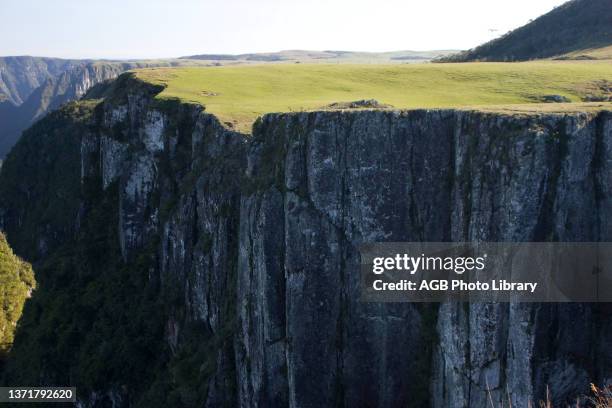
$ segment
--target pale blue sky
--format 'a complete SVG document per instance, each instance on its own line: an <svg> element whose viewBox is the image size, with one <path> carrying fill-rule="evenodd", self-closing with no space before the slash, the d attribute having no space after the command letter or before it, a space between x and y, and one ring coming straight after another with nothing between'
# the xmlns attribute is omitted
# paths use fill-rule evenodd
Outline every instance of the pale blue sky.
<svg viewBox="0 0 612 408"><path fill-rule="evenodd" d="M138 58L171 57L202 53L235 53L277 51L288 49L373 51L451 49L470 48L523 24L561 4L564 0L256 0L166 0L0 0L0 55L33 55L78 58Z"/></svg>

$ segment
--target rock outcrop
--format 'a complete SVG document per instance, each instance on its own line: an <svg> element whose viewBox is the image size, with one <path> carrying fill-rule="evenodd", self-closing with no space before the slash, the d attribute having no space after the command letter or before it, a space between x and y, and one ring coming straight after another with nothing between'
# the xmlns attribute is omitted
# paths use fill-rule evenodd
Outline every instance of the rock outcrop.
<svg viewBox="0 0 612 408"><path fill-rule="evenodd" d="M397 406L478 407L511 399L513 407L544 399L547 387L556 404L588 392L588 382L612 383L612 325L608 305L566 304L380 304L359 302L359 244L368 242L419 241L608 241L612 232L612 193L609 186L612 158L612 114L608 112L537 115L517 115L451 110L309 112L266 115L255 124L251 137L228 130L198 106L153 99L160 89L122 75L103 103L82 102L59 110L30 129L8 157L0 177L0 224L17 253L34 262L41 274L40 287L27 309L3 378L22 382L35 377L50 383L71 383L88 392L80 397L80 406L240 406L244 407ZM62 304L62 282L69 282L78 304L90 305L93 289L107 293L86 316L78 309L60 317L52 313ZM39 332L50 317L72 335L68 344L44 338ZM120 363L103 362L114 339L100 341L100 332L122 338L124 332L132 336L111 350ZM59 137L72 146L68 151L53 148ZM29 365L32 353L43 353L47 360ZM107 310L112 299L125 308ZM151 350L141 362L135 355Z"/></svg>

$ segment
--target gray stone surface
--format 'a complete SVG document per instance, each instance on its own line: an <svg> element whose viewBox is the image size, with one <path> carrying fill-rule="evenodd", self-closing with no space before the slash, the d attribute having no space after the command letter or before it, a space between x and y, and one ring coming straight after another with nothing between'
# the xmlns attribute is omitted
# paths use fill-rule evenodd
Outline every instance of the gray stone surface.
<svg viewBox="0 0 612 408"><path fill-rule="evenodd" d="M477 407L511 401L518 407L543 399L548 385L556 404L588 391L588 381L608 381L610 351L593 354L593 346L604 340L609 323L601 319L602 306L574 305L442 304L439 309L435 350L425 367L414 365L427 341L420 311L410 304L380 305L358 303L357 246L363 242L426 240L538 241L552 239L566 241L608 240L610 206L600 178L608 178L610 114L586 115L511 116L473 112L418 111L410 112L339 112L267 115L256 129L249 149L247 178L257 190L242 197L239 276L240 325L238 357L241 406L265 406L279 400L296 407L341 405L354 406L415 406L419 380L431 368L430 397L434 407ZM265 381L286 369L288 381Z"/></svg>

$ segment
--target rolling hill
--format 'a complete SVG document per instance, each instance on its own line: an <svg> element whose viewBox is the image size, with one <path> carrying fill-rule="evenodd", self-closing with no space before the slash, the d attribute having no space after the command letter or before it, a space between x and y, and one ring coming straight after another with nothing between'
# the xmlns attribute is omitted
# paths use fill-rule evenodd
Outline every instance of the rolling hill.
<svg viewBox="0 0 612 408"><path fill-rule="evenodd" d="M373 52L337 51L330 50L322 51L293 50L285 50L285 51L265 53L229 54L204 54L181 57L181 59L212 61L220 63L257 63L268 62L329 63L393 63L422 62L431 60L442 56L456 53L458 51L452 50L409 51Z"/></svg>
<svg viewBox="0 0 612 408"><path fill-rule="evenodd" d="M470 50L440 59L439 62L498 61L521 61L563 56L570 58L583 55L583 59L597 59L603 56L609 57L609 53L597 51L612 45L612 0L572 0L556 8L550 12L534 20L528 24L510 32L501 37Z"/></svg>

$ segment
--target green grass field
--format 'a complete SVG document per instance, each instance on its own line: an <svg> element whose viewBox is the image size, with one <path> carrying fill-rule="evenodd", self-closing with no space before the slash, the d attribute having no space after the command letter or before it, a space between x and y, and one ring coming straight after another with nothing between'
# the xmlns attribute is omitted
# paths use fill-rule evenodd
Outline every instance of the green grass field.
<svg viewBox="0 0 612 408"><path fill-rule="evenodd" d="M158 98L175 98L204 105L207 111L216 115L223 121L230 123L238 130L248 132L255 119L264 113L320 109L331 103L368 99L374 99L397 108L418 108L491 106L536 103L545 95L555 94L565 96L573 102L580 102L587 92L599 89L595 84L612 82L612 64L608 61L540 61L538 62L511 63L419 64L392 65L308 64L276 64L207 68L190 67L145 69L136 71L138 77L150 82L167 86Z"/></svg>

